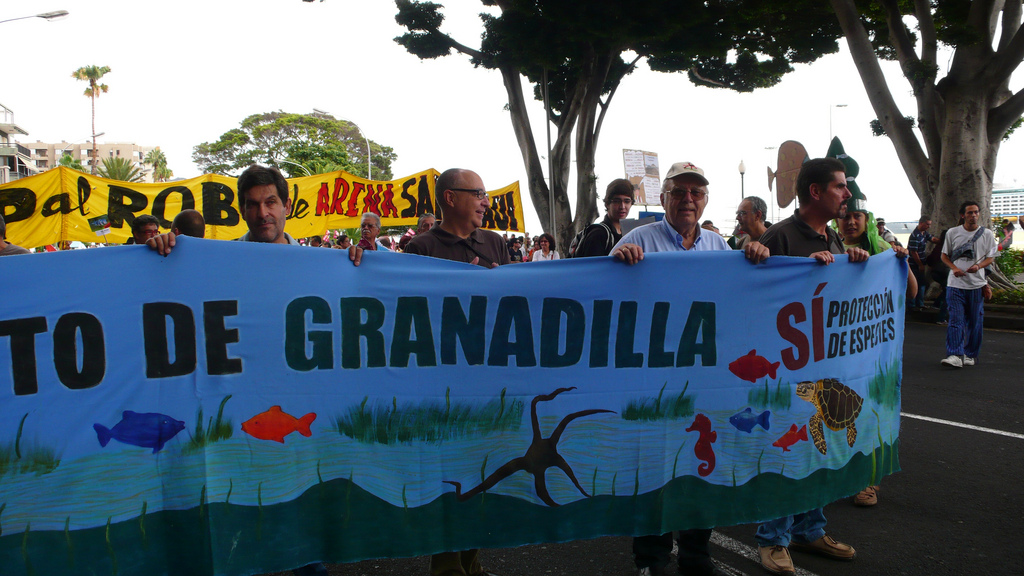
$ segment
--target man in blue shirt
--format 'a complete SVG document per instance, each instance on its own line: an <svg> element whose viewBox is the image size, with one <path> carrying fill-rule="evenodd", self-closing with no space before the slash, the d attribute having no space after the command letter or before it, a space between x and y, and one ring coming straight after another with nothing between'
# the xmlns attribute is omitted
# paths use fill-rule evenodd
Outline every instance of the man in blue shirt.
<svg viewBox="0 0 1024 576"><path fill-rule="evenodd" d="M929 242L936 243L940 240L928 232L932 222L926 215L920 218L918 226L912 231L908 243L908 249L910 256L909 265L918 282L918 292L909 307L916 308L924 307L924 295L928 285L928 281L924 274L924 261Z"/></svg>
<svg viewBox="0 0 1024 576"><path fill-rule="evenodd" d="M647 252L731 250L721 235L701 228L700 219L708 202L708 182L702 169L689 162L677 162L670 167L662 187L661 203L665 210L664 220L635 228L622 237L611 253L618 259L632 265L640 261ZM712 529L681 530L677 538L679 573L686 576L716 576L724 573L712 564L709 543ZM670 534L635 536L633 543L634 560L640 576L655 576L666 574L672 546L672 538ZM748 259L756 265L769 257L769 251L757 241L750 241L742 248Z"/></svg>

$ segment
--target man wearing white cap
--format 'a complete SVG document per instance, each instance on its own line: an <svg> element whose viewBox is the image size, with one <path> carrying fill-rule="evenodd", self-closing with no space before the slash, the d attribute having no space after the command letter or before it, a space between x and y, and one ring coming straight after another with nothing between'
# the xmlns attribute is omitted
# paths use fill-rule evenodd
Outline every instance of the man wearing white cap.
<svg viewBox="0 0 1024 576"><path fill-rule="evenodd" d="M701 228L700 219L708 201L707 179L702 169L689 162L678 162L671 166L662 186L661 203L665 210L664 220L635 228L622 237L611 253L618 259L632 265L642 260L645 253L652 252L731 250L721 235ZM709 542L712 529L681 530L678 535L678 573L687 576L716 576L724 573L712 563ZM641 576L654 576L666 574L672 546L672 534L648 535L635 537L633 543L634 560ZM756 264L768 258L770 251L757 241L747 242L743 249L747 259Z"/></svg>

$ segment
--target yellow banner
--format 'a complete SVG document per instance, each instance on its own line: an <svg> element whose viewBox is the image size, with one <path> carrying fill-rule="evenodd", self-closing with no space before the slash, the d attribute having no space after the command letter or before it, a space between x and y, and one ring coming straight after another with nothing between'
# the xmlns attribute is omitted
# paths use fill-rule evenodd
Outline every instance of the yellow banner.
<svg viewBox="0 0 1024 576"><path fill-rule="evenodd" d="M206 238L231 240L242 236L248 229L240 213L235 189L236 179L212 174L169 183L134 183L104 179L64 167L59 167L37 175L0 186L0 210L7 224L7 240L14 244L30 248L67 241L123 243L131 236L130 224L138 215L151 214L160 220L162 231L168 231L173 217L184 209L197 209L206 219ZM414 226L423 213L436 213L434 185L439 172L430 169L407 177L390 181L372 181L341 171L288 180L292 205L285 231L297 238L324 234L325 230L358 227L362 213L373 212L381 217L383 226ZM524 232L524 219L519 184L517 182L490 192L491 206L484 219L484 228L502 232ZM111 231L105 236L99 236L93 228L105 218Z"/></svg>

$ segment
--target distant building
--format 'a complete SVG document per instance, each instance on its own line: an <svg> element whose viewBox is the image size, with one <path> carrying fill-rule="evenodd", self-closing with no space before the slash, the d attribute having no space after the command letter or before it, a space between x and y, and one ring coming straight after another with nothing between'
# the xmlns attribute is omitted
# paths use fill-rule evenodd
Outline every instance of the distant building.
<svg viewBox="0 0 1024 576"><path fill-rule="evenodd" d="M1008 218L1012 221L1016 221L1016 217L1024 214L1024 188L1006 188L1000 189L994 188L992 194L992 201L990 207L991 216L994 218Z"/></svg>
<svg viewBox="0 0 1024 576"><path fill-rule="evenodd" d="M73 158L81 161L83 167L89 169L91 165L92 153L92 141L76 143L61 142L57 143L46 143L37 141L33 143L26 143L22 146L29 148L31 158L39 170L46 170L57 166L61 157L65 154L69 154ZM109 157L121 157L129 159L142 172L145 182L153 182L153 166L144 163L144 159L148 153L156 148L156 146L142 146L132 143L97 143L98 167L102 166L102 159Z"/></svg>
<svg viewBox="0 0 1024 576"><path fill-rule="evenodd" d="M10 140L11 135L28 135L27 131L14 124L14 112L0 103L0 184L4 184L18 179L34 175L39 171L32 159L30 150L18 143Z"/></svg>

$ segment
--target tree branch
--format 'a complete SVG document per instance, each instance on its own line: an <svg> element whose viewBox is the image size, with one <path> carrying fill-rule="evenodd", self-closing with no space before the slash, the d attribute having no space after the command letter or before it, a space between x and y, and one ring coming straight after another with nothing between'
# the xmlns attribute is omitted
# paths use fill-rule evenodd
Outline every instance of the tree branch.
<svg viewBox="0 0 1024 576"><path fill-rule="evenodd" d="M621 84L621 80L635 69L638 62L643 56L638 54L628 65L626 70L620 78L611 88L607 97L601 104L601 110L596 122L595 131L595 141L594 145L596 150L597 145L596 141L601 129L607 110L614 95Z"/></svg>
<svg viewBox="0 0 1024 576"><path fill-rule="evenodd" d="M867 33L861 21L853 0L830 0L844 34L873 109L893 144L904 169L919 198L923 198L932 192L934 185L934 179L931 175L930 164L908 123L904 121L902 115L891 94Z"/></svg>
<svg viewBox="0 0 1024 576"><path fill-rule="evenodd" d="M918 22L919 30L921 35L922 47L921 62L933 66L936 65L937 44L937 34L929 0L915 0L914 14Z"/></svg>
<svg viewBox="0 0 1024 576"><path fill-rule="evenodd" d="M1021 0L1005 0L1002 13L1001 30L998 48L1000 52L1009 44L1010 40L1015 34L1020 27L1021 15Z"/></svg>
<svg viewBox="0 0 1024 576"><path fill-rule="evenodd" d="M1002 32L1006 36L1012 27L1012 37L1004 43L1001 37L1000 42L1000 47L996 54L992 64L992 75L997 84L1007 80L1020 65L1024 57L1024 28L1020 26L1021 12L1021 0L1008 0L1008 4L1013 4L1009 12L1004 12ZM1012 24L1008 21L1013 14Z"/></svg>
<svg viewBox="0 0 1024 576"><path fill-rule="evenodd" d="M971 28L984 33L983 45L991 48L993 39L995 24L994 15L996 0L972 0L970 9L968 13L967 23Z"/></svg>
<svg viewBox="0 0 1024 576"><path fill-rule="evenodd" d="M897 57L904 75L917 90L916 74L920 66L920 60L916 55L914 45L910 38L909 32L903 21L897 0L881 0L885 9L890 38L895 49Z"/></svg>
<svg viewBox="0 0 1024 576"><path fill-rule="evenodd" d="M993 108L989 112L988 122L989 142L996 142L1000 141L1007 131L1024 113L1024 88L1014 94L1007 100L998 106Z"/></svg>
<svg viewBox="0 0 1024 576"><path fill-rule="evenodd" d="M928 158L940 158L942 145L940 128L944 114L943 99L936 89L935 79L938 72L936 59L937 51L937 34L934 20L932 16L930 0L915 0L914 11L921 37L921 49L920 66L922 71L929 70L931 74L926 82L922 82L915 94L918 105L918 125L924 141ZM937 178L937 166L933 165L932 174Z"/></svg>

